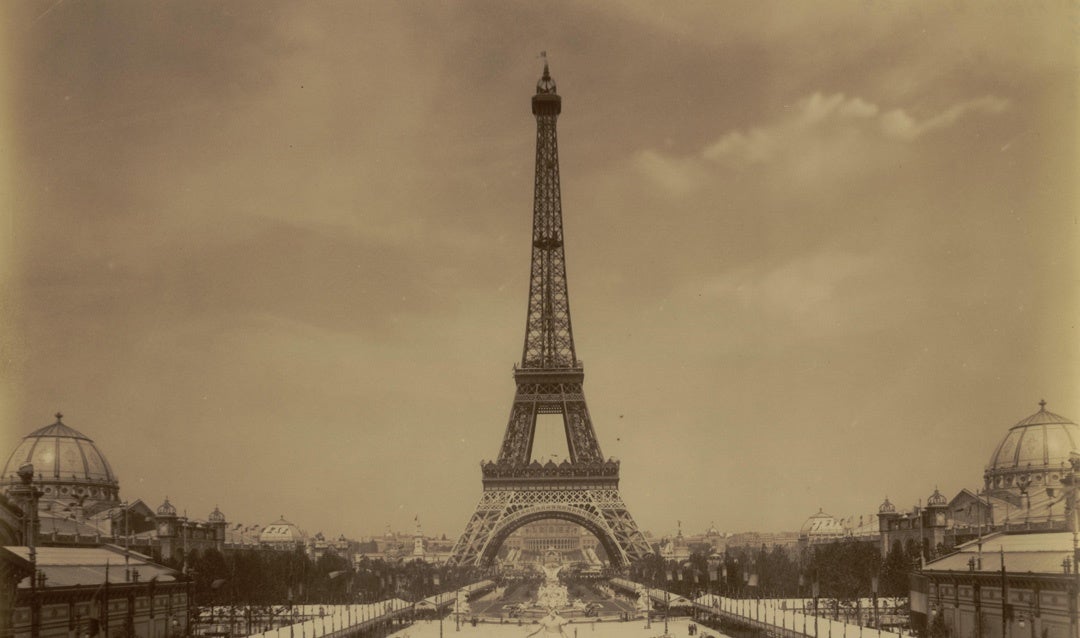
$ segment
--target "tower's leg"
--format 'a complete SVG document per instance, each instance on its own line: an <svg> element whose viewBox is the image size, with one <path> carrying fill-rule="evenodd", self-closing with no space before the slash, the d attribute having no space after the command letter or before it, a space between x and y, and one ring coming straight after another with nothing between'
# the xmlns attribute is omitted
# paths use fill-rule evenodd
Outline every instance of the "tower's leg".
<svg viewBox="0 0 1080 638"><path fill-rule="evenodd" d="M533 401L523 402L516 400L512 408L502 446L500 450L499 461L514 463L520 466L527 465L531 458L536 422L537 404Z"/></svg>

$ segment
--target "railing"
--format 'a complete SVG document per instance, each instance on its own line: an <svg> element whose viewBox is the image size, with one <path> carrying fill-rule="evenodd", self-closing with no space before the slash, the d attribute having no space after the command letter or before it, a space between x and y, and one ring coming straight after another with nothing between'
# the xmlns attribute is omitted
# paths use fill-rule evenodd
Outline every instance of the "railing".
<svg viewBox="0 0 1080 638"><path fill-rule="evenodd" d="M459 592L467 596L494 586L492 581L480 581L455 590L448 591L415 603L399 599L392 599L376 603L348 605L298 605L290 607L285 616L298 618L296 622L280 626L261 633L252 634L250 638L344 638L355 635L368 629L406 616L410 617L425 610L425 602L433 604L441 610L447 607L455 601Z"/></svg>
<svg viewBox="0 0 1080 638"><path fill-rule="evenodd" d="M832 619L826 616L819 616L806 609L803 599L788 600L739 598L734 599L708 594L694 601L694 607L699 611L753 627L780 633L789 637L808 636L812 638L899 638L908 634L900 630L886 630Z"/></svg>
<svg viewBox="0 0 1080 638"><path fill-rule="evenodd" d="M285 625L257 634L252 634L252 638L340 638L352 635L378 625L412 613L414 605L398 598L377 603L350 605L311 605L295 606L291 609L300 620L292 624Z"/></svg>

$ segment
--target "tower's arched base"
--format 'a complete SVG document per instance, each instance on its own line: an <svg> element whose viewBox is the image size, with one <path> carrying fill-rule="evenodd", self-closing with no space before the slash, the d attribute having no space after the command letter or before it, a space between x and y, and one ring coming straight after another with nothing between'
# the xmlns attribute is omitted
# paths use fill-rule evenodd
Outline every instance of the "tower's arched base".
<svg viewBox="0 0 1080 638"><path fill-rule="evenodd" d="M474 513L454 548L449 563L459 565L490 566L503 542L512 532L528 523L544 519L560 519L579 524L597 537L606 552L613 567L622 567L651 553L650 547L630 515L616 487L556 487L549 485L522 485L513 487L486 488Z"/></svg>

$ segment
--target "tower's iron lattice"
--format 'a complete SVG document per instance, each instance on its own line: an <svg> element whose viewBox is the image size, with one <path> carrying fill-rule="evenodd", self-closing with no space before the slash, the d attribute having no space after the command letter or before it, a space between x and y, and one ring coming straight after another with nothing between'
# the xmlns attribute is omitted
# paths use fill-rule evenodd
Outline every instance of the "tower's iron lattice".
<svg viewBox="0 0 1080 638"><path fill-rule="evenodd" d="M515 368L516 393L497 461L482 463L483 496L454 549L450 561L458 565L490 565L503 540L516 529L532 521L554 518L576 522L597 536L612 563L617 567L650 553L650 547L630 515L618 491L619 461L603 457L588 411L583 390L584 369L576 356L570 315L563 234L556 121L561 111L561 100L546 63L532 100L532 110L537 122L531 272L525 337L521 365ZM561 463L531 461L538 414L562 414L569 458Z"/></svg>

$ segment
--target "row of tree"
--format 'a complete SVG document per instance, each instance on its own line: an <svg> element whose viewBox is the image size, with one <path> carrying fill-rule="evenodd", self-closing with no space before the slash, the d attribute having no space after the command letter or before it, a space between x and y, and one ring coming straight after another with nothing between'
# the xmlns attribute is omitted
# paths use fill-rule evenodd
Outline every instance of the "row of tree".
<svg viewBox="0 0 1080 638"><path fill-rule="evenodd" d="M481 574L470 568L453 568L434 565L420 561L396 562L365 558L353 567L345 558L329 552L314 561L302 550L291 551L244 550L221 552L211 548L201 552L192 552L185 561L178 559L165 562L192 579L195 605L247 604L251 605L315 604L375 601L396 597L415 601L481 579Z"/></svg>
<svg viewBox="0 0 1080 638"><path fill-rule="evenodd" d="M819 596L847 600L872 596L907 596L909 576L921 560L917 546L905 547L897 542L883 560L875 543L847 539L796 550L781 546L728 548L721 556L695 552L684 561L672 561L653 554L629 566L629 578L686 596L709 591L732 596L807 597ZM264 605L359 602L398 597L414 601L491 576L476 569L440 566L420 561L406 562L364 558L354 567L343 557L328 552L314 562L303 550L289 552L260 550L220 551L209 549L189 555L186 562L175 560L170 565L192 577L196 604L241 604Z"/></svg>
<svg viewBox="0 0 1080 638"><path fill-rule="evenodd" d="M793 597L823 597L845 599L878 596L908 596L910 575L920 560L917 547L905 547L896 542L883 560L876 544L852 539L844 539L800 549L791 549L783 546L739 547L729 548L720 556L695 551L684 561L666 560L658 555L651 555L630 566L631 579L683 595L710 591L732 596Z"/></svg>

